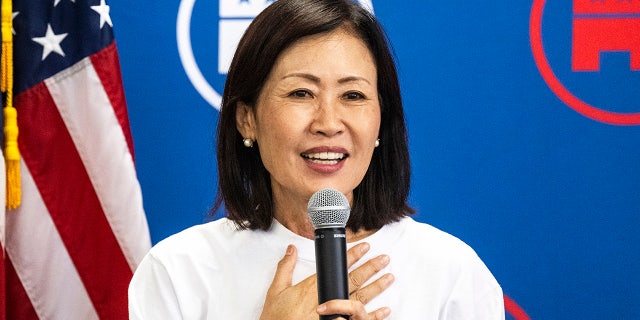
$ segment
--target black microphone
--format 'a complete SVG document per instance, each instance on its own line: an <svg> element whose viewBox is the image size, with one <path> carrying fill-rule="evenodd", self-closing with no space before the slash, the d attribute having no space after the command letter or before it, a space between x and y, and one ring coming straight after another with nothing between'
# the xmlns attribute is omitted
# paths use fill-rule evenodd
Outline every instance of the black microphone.
<svg viewBox="0 0 640 320"><path fill-rule="evenodd" d="M346 249L346 232L345 228L350 212L350 207L347 199L340 191L333 189L322 189L313 194L308 203L307 213L315 229L315 249L318 293L319 304L335 299L349 299L348 276ZM345 315L329 315L320 317L321 320L330 320L338 317L349 318Z"/></svg>

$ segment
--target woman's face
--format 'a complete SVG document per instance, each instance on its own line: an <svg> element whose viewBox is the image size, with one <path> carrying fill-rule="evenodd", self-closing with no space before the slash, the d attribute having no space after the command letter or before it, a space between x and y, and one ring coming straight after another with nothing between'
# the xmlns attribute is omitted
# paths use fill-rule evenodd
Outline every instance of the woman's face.
<svg viewBox="0 0 640 320"><path fill-rule="evenodd" d="M342 29L329 33L303 38L281 53L262 89L255 108L248 108L242 104L238 106L237 121L238 128L245 138L249 137L257 142L263 164L270 174L273 191L277 207L302 201L306 202L312 194L323 188L333 188L341 190L351 202L354 188L360 184L369 166L380 127L380 110L377 87L377 73L373 58L365 43Z"/></svg>

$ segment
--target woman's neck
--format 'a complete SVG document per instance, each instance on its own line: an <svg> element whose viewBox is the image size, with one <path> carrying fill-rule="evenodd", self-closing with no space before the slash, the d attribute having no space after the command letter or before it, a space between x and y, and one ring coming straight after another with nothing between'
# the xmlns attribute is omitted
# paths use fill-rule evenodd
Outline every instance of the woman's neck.
<svg viewBox="0 0 640 320"><path fill-rule="evenodd" d="M315 228L309 220L305 213L293 216L295 215L288 215L276 214L276 220L285 227L294 233L308 239L314 239ZM354 233L351 229L347 228L346 231L347 242L355 242L363 239L375 233L378 230L367 230L361 229Z"/></svg>
<svg viewBox="0 0 640 320"><path fill-rule="evenodd" d="M308 197L301 197L297 201L295 196L291 194L285 196L275 190L274 191L274 215L276 220L285 227L294 233L308 239L314 239L315 228L309 219L307 211ZM361 240L376 232L378 230L369 230L361 229L355 232L348 228L346 230L347 242L353 242Z"/></svg>

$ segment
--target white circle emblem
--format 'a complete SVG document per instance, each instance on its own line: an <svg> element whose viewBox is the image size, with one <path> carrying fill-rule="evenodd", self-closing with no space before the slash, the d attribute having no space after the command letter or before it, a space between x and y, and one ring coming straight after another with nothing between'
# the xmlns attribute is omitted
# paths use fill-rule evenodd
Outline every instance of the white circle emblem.
<svg viewBox="0 0 640 320"><path fill-rule="evenodd" d="M176 26L176 33L179 56L184 69L190 81L198 93L203 97L205 101L218 110L220 109L221 101L221 94L216 91L206 79L200 70L193 53L190 30L192 13L196 0L181 0L178 10ZM373 13L373 7L372 0L360 0L359 3L368 10ZM221 3L221 10L223 4L229 6L238 5L238 0L232 2L235 4L230 4L228 0L219 0ZM257 0L240 1L241 4L248 2L250 6L255 7L251 11L255 11L256 6L252 3ZM258 4L262 8L266 7L266 1L261 1L264 3ZM235 51L235 44L233 48Z"/></svg>

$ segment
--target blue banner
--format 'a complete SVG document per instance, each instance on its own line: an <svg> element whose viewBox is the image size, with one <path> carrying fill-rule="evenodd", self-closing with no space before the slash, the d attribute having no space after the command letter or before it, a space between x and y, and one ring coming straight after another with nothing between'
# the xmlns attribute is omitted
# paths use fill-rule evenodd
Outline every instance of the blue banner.
<svg viewBox="0 0 640 320"><path fill-rule="evenodd" d="M640 0L442 1L414 2L364 0L387 29L397 57L408 126L413 169L411 203L418 211L416 219L433 225L463 239L475 249L504 288L508 319L640 319L640 190ZM248 23L271 1L236 1L190 0L164 2L111 0L111 16L115 27L135 146L137 167L153 242L205 220L216 191L215 129L225 74L237 40Z"/></svg>

